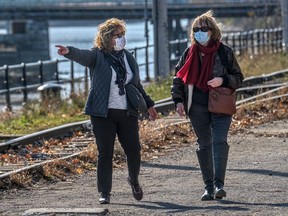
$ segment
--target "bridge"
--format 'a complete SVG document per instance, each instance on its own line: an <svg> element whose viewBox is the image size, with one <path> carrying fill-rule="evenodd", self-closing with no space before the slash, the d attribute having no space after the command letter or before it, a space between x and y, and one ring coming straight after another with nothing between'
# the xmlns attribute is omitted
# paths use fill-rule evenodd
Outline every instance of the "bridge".
<svg viewBox="0 0 288 216"><path fill-rule="evenodd" d="M93 0L16 0L10 1L4 0L0 0L0 20L13 20L26 19L39 20L67 20L71 19L84 20L89 20L94 19L101 20L113 17L117 17L123 19L143 19L145 9L147 9L148 17L152 18L152 0L130 0L132 1L122 0L109 0L105 1ZM177 19L182 18L194 18L206 11L212 9L216 17L233 17L270 16L279 13L281 4L280 0L195 0L167 0L167 9L168 19L171 18ZM145 6L145 1L147 1L147 6Z"/></svg>
<svg viewBox="0 0 288 216"><path fill-rule="evenodd" d="M115 17L126 20L140 19L151 20L153 12L153 4L154 0L105 0L107 1L94 0L0 0L0 19L7 30L7 34L0 35L0 66L6 64L17 64L23 62L34 62L40 60L46 60L50 59L49 48L49 34L48 36L49 21L56 20L64 21L73 20L104 20L108 18ZM281 0L185 0L167 0L167 16L168 22L169 40L178 39L180 34L184 32L179 21L184 18L191 19L211 9L216 17L266 17L281 14Z"/></svg>

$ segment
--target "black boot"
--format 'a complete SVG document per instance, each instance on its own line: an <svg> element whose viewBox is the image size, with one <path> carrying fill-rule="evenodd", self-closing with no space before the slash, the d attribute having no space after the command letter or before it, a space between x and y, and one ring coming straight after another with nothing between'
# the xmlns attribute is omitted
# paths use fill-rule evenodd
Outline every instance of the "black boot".
<svg viewBox="0 0 288 216"><path fill-rule="evenodd" d="M205 191L201 198L202 201L209 200L213 200L214 196L213 189L213 166L212 153L212 149L200 149L196 151L203 179L205 186Z"/></svg>
<svg viewBox="0 0 288 216"><path fill-rule="evenodd" d="M206 185L205 190L202 196L201 195L201 200L204 201L209 200L213 200L214 198L214 193L213 186L207 186Z"/></svg>
<svg viewBox="0 0 288 216"><path fill-rule="evenodd" d="M223 188L224 186L225 176L227 164L228 157L229 147L228 145L215 145L213 146L214 164L214 172L215 170L214 177L214 194L216 199L221 199L224 197L226 197L226 192Z"/></svg>

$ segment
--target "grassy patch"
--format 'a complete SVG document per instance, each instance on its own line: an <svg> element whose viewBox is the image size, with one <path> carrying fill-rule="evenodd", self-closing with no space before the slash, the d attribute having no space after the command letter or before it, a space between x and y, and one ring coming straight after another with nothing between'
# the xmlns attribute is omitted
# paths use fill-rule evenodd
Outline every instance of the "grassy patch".
<svg viewBox="0 0 288 216"><path fill-rule="evenodd" d="M257 55L253 56L245 55L237 57L237 59L244 75L246 76L244 77L255 76L270 73L276 71L282 70L288 68L288 61L287 54L286 54L276 53L278 54L273 54Z"/></svg>
<svg viewBox="0 0 288 216"><path fill-rule="evenodd" d="M83 112L86 96L79 94L69 96L71 97L67 100L57 101L49 101L41 103L37 102L30 102L24 106L20 114L10 113L4 113L0 114L0 128L1 134L26 134L64 124L78 121L87 120L88 116L84 115ZM254 56L245 55L237 57L240 66L245 77L261 75L288 68L288 62L287 55L279 53L277 54L269 54ZM170 92L173 76L163 79L158 82L153 82L144 88L154 101L170 97Z"/></svg>
<svg viewBox="0 0 288 216"><path fill-rule="evenodd" d="M80 121L88 119L88 116L84 115L83 111L85 103L85 97L82 96L72 95L69 100L53 100L45 101L41 103L37 101L31 101L24 105L20 113L16 114L3 113L0 117L1 122L0 127L1 134L18 135L28 134L34 132L57 126L73 122Z"/></svg>

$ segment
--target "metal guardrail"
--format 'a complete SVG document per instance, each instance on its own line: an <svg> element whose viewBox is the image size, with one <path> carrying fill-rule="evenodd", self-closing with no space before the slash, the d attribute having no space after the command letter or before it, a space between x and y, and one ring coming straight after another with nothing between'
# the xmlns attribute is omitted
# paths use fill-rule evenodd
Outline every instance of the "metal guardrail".
<svg viewBox="0 0 288 216"><path fill-rule="evenodd" d="M23 95L23 102L27 102L28 98L28 92L37 89L39 86L51 81L55 83L71 83L71 92L74 92L74 82L82 81L84 80L86 91L88 88L88 72L87 68L84 68L85 71L83 76L75 78L74 71L73 61L70 61L71 65L70 70L70 78L65 80L60 78L61 73L58 69L58 64L62 62L66 62L70 60L54 60L50 61L39 61L35 63L32 63L0 67L0 77L3 82L0 86L0 96L5 94L6 106L8 110L12 110L12 103L9 95L12 93L18 92ZM255 55L267 53L275 53L283 51L282 40L282 28L275 28L273 29L258 29L249 31L230 33L224 34L222 40L232 47L232 48L238 56L248 52L249 55ZM140 71L146 71L146 81L149 81L151 76L149 69L150 65L154 64L154 59L149 59L149 52L153 52L154 45L150 44L149 46L136 47L128 50L134 53L136 60L139 63ZM184 51L190 43L188 39L184 39L180 40L169 41L170 63L170 71L172 71ZM145 56L145 62L139 62L138 56ZM46 74L50 74L48 79Z"/></svg>

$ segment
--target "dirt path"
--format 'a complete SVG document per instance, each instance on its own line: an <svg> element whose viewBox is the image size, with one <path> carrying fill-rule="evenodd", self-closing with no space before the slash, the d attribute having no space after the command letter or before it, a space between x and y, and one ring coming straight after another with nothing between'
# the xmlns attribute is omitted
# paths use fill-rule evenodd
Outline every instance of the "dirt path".
<svg viewBox="0 0 288 216"><path fill-rule="evenodd" d="M138 202L134 200L126 180L127 169L113 171L113 190L110 205L98 205L98 195L96 189L96 181L95 174L91 172L64 182L46 185L40 185L30 190L15 190L7 192L2 192L0 200L0 215L11 216L22 215L27 209L42 208L107 208L111 215L215 215L241 215L274 215L288 215L288 147L288 120L263 125L245 130L242 134L229 136L230 150L226 181L227 197L223 200L200 202L200 197L203 191L203 184L195 152L196 146L192 144L175 149L165 156L148 161L143 161L140 178L144 191L144 197L142 201Z"/></svg>

